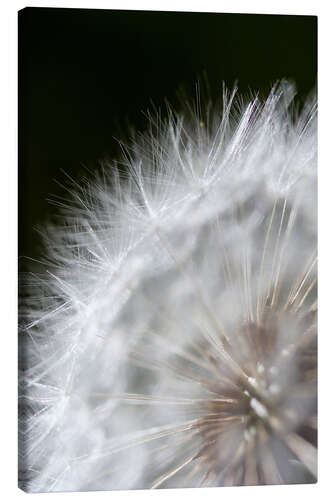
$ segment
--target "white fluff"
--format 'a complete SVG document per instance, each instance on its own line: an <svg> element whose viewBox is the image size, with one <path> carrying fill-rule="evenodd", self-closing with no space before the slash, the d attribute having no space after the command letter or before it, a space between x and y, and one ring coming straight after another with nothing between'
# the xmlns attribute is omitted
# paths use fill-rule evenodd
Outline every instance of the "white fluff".
<svg viewBox="0 0 333 500"><path fill-rule="evenodd" d="M73 185L72 201L63 209L65 216L63 227L50 227L46 235L48 258L43 275L33 278L33 295L28 307L29 322L24 331L26 367L21 376L23 409L21 432L22 471L21 486L29 491L57 491L305 482L313 481L316 473L316 449L306 430L316 428L316 350L316 113L314 100L308 101L299 117L292 114L293 86L285 82L274 86L265 103L254 97L251 102L234 104L235 92L223 94L223 107L208 116L188 120L171 113L166 124L151 122L151 130L126 149L128 180L121 180L115 165L106 165L101 175L79 186Z"/></svg>

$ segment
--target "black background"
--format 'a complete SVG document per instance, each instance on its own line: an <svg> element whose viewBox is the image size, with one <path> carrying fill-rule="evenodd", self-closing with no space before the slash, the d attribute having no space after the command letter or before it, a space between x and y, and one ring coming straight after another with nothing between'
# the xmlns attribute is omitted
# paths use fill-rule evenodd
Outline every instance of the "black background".
<svg viewBox="0 0 333 500"><path fill-rule="evenodd" d="M128 126L145 129L144 111L151 107L151 101L158 107L167 98L172 101L181 85L194 94L195 82L204 72L208 75L212 97L219 93L223 80L231 88L237 79L240 91L255 90L267 90L276 79L286 77L295 80L301 101L316 84L317 62L317 18L310 16L180 13L67 9L27 8L19 12L19 256L39 257L40 253L40 238L34 227L44 223L55 209L46 199L61 193L61 189L54 180L64 181L61 169L79 181L84 165L97 166L99 158L117 156L117 142L112 138L123 136Z"/></svg>

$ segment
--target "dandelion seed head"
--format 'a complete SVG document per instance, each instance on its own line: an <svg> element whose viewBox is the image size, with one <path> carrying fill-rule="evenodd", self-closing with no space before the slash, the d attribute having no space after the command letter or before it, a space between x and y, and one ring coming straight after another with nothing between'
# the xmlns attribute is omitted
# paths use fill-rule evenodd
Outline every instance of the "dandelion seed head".
<svg viewBox="0 0 333 500"><path fill-rule="evenodd" d="M274 86L265 102L255 98L241 107L234 104L235 94L224 91L224 107L211 118L188 121L172 112L165 124L160 123L126 148L127 180L122 180L115 166L105 165L100 175L83 185L73 185L71 202L63 205L64 227L49 227L45 236L48 251L47 272L32 279L35 288L25 329L27 367L21 377L23 406L22 442L26 451L21 482L30 491L56 491L314 482L316 474L316 129L314 101L310 99L299 116L293 118L291 109L296 90L289 82Z"/></svg>

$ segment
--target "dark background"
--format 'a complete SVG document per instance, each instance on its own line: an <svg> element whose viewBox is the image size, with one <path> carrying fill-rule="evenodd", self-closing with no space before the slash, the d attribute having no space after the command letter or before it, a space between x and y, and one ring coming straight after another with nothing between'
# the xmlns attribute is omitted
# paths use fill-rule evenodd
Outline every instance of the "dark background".
<svg viewBox="0 0 333 500"><path fill-rule="evenodd" d="M195 81L206 72L212 97L219 94L223 80L231 88L237 79L240 91L267 90L275 80L285 77L293 79L296 83L301 103L316 83L317 69L317 18L310 16L180 13L98 10L27 8L19 12L19 245L20 266L24 268L25 256L37 258L41 255L40 238L34 227L44 224L55 209L46 199L63 192L55 180L64 181L63 170L77 180L86 172L83 165L96 168L99 159L118 156L118 145L113 137L123 137L129 125L142 130L145 126L144 111L151 107L151 102L160 107L166 97L172 102L180 85L195 95Z"/></svg>

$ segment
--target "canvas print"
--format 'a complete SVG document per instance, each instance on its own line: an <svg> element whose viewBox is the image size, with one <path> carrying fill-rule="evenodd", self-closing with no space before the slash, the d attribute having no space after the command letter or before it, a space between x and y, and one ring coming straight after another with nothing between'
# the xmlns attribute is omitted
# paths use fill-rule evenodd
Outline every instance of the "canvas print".
<svg viewBox="0 0 333 500"><path fill-rule="evenodd" d="M316 123L317 19L311 16L30 8L19 11L19 483L26 492L51 492L315 483L317 479L317 127Z"/></svg>

